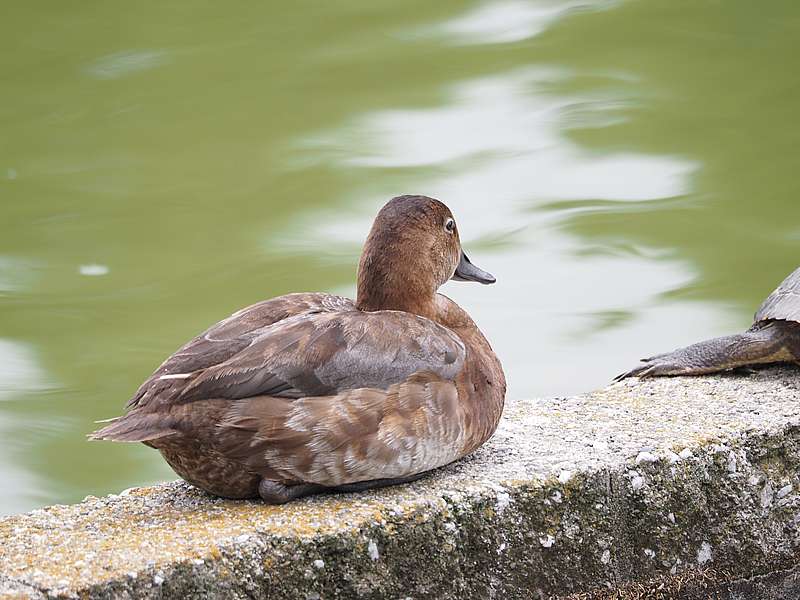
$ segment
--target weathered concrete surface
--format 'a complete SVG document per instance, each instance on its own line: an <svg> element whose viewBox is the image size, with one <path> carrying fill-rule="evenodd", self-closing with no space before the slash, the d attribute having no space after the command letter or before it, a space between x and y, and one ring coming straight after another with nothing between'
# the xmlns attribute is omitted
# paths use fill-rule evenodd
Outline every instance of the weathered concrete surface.
<svg viewBox="0 0 800 600"><path fill-rule="evenodd" d="M211 498L181 482L137 489L71 506L56 506L0 520L0 589L7 597L178 598L534 598L572 594L574 598L644 598L673 597L768 598L797 597L800 587L795 569L800 535L800 369L785 367L709 378L626 381L590 395L510 403L498 434L475 455L413 484L364 494L317 497L280 507Z"/></svg>

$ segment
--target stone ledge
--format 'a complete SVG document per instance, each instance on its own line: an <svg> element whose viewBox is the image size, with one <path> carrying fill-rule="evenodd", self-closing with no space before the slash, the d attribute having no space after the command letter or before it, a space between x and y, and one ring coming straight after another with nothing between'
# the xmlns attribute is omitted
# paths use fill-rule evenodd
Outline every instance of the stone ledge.
<svg viewBox="0 0 800 600"><path fill-rule="evenodd" d="M737 597L736 585L758 585L761 590L798 585L794 569L800 536L800 369L779 366L747 374L621 382L586 396L510 402L496 436L474 455L412 484L363 494L316 497L276 508L255 502L218 500L179 482L133 490L68 506L58 505L0 520L0 596L23 598L77 597L106 598L534 598L575 594L575 598L628 597L659 597L640 595L654 580L663 597L692 588L688 582L713 582L722 597Z"/></svg>

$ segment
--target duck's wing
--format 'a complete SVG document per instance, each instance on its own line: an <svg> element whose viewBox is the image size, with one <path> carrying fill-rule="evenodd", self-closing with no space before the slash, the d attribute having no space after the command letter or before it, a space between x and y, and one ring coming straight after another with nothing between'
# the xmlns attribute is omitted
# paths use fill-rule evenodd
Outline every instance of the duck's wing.
<svg viewBox="0 0 800 600"><path fill-rule="evenodd" d="M352 300L338 296L320 293L297 293L282 296L261 302L242 309L208 329L184 345L162 363L159 367L139 388L125 407L131 409L149 404L154 399L169 401L182 391L187 380L197 372L226 361L247 347L269 326L299 315L354 310Z"/></svg>
<svg viewBox="0 0 800 600"><path fill-rule="evenodd" d="M461 457L471 445L471 423L454 383L431 372L415 374L385 389L367 388L350 389L330 397L310 397L294 400L261 396L234 401L226 417L218 427L215 446L229 458L240 461L246 469L268 479L290 483L311 483L331 487L372 480L403 478L436 468Z"/></svg>
<svg viewBox="0 0 800 600"><path fill-rule="evenodd" d="M196 372L188 379L176 402L184 402L212 398L238 399L263 395L296 399L311 396L329 396L344 391L359 388L387 389L390 385L403 382L416 372L431 372L445 380L453 380L463 368L466 353L464 344L454 332L430 320L404 312L384 311L369 313L354 310L340 313L308 313L289 318L260 330L248 345L225 361Z"/></svg>
<svg viewBox="0 0 800 600"><path fill-rule="evenodd" d="M466 347L454 332L430 320L404 312L388 311L365 313L360 311L326 312L312 310L242 334L230 341L228 348L241 348L226 360L188 373L174 372L175 364L167 361L164 374L156 373L139 401L127 414L94 434L92 438L125 441L146 441L184 431L190 433L197 419L193 404L207 400L230 400L234 416L234 406L255 410L264 417L263 426L277 435L276 446L292 447L292 405L318 407L315 411L331 411L342 419L338 426L345 432L371 431L380 424L395 423L397 427L418 427L404 421L409 410L412 421L421 419L420 408L426 401L432 408L432 415L440 414L440 404L458 400L453 381L464 368ZM234 434L225 445L235 448L243 438ZM249 435L247 443L256 444L262 433ZM428 378L422 383L413 378L422 372ZM359 404L364 406L360 416L354 412ZM236 432L244 429L230 421ZM189 365L202 364L199 357Z"/></svg>
<svg viewBox="0 0 800 600"><path fill-rule="evenodd" d="M459 458L472 443L471 422L454 381L464 367L466 352L463 342L453 332L429 320L406 313L390 311L363 313L357 312L334 315L310 315L285 322L226 363L207 370L185 390L185 399L223 397L235 399L216 430L214 446L227 457L241 461L247 469L269 479L334 486L376 479L399 478L433 469Z"/></svg>

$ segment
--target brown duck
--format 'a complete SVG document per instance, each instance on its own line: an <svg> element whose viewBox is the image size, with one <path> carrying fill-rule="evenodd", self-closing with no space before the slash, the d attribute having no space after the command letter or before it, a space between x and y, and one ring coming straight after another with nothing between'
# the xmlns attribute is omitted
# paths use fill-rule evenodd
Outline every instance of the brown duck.
<svg viewBox="0 0 800 600"><path fill-rule="evenodd" d="M324 293L297 293L270 299L240 310L192 340L171 356L144 382L127 405L126 413L89 437L96 439L144 443L158 450L179 476L212 494L233 498L258 497L272 504L323 491L356 491L411 481L428 471L470 454L494 433L502 411L506 387L502 366L483 335L466 312L436 289L450 279L494 283L494 277L471 264L462 250L454 218L443 202L423 196L400 196L389 201L377 215L360 258L356 301Z"/></svg>

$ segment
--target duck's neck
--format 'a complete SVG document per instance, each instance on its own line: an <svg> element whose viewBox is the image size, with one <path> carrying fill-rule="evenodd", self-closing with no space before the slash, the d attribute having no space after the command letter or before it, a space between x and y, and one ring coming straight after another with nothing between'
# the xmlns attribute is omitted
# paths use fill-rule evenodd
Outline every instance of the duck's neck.
<svg viewBox="0 0 800 600"><path fill-rule="evenodd" d="M436 285L431 281L432 273L416 270L409 264L402 265L392 264L384 259L380 260L375 259L369 254L364 254L359 264L356 306L359 310L370 312L382 310L395 310L407 312L435 320L437 315L436 294Z"/></svg>

